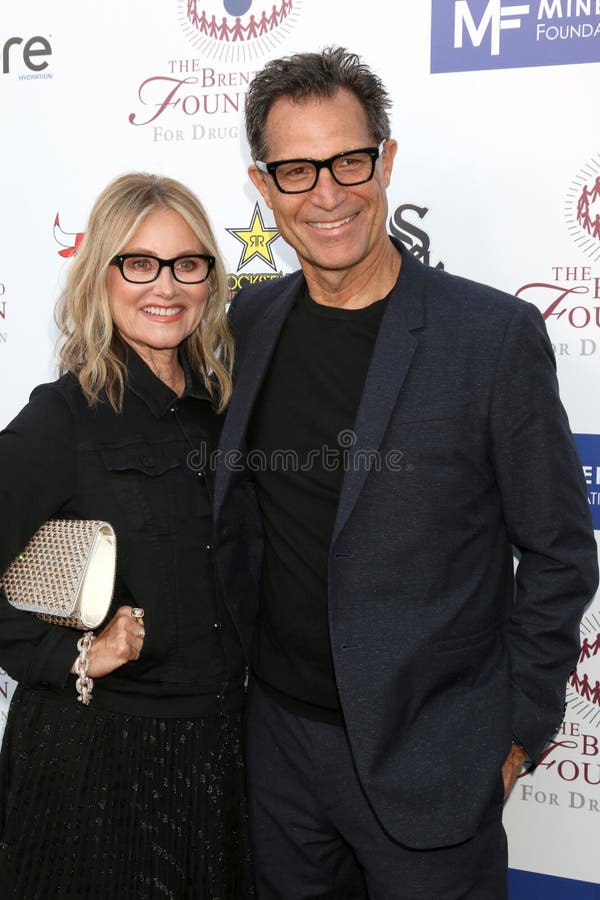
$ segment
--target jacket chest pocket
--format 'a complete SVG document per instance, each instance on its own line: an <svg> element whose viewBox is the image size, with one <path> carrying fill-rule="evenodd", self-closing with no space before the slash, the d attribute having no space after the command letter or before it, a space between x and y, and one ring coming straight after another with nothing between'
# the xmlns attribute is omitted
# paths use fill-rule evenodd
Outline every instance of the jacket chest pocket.
<svg viewBox="0 0 600 900"><path fill-rule="evenodd" d="M177 487L181 478L183 459L173 446L137 442L123 445L103 447L101 451L104 466L108 474L110 487L123 510L129 527L135 530L151 529L159 533L169 533L172 529L173 508L177 506Z"/></svg>
<svg viewBox="0 0 600 900"><path fill-rule="evenodd" d="M425 406L421 408L400 410L390 423L386 436L389 447L398 451L404 463L410 465L416 482L421 476L433 485L454 479L472 478L487 468L488 459L487 436L483 420L470 403L458 403L453 405L443 404Z"/></svg>

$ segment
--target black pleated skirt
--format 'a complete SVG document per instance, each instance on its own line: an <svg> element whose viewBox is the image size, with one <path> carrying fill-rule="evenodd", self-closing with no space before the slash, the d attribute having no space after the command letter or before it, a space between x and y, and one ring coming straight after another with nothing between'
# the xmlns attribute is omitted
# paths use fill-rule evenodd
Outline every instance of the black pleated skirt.
<svg viewBox="0 0 600 900"><path fill-rule="evenodd" d="M10 707L0 759L0 894L3 900L26 900L54 898L87 898L91 900L167 898L174 900L241 900L253 897L242 754L242 715L234 712L187 719L153 718L128 715L82 706L17 686Z"/></svg>

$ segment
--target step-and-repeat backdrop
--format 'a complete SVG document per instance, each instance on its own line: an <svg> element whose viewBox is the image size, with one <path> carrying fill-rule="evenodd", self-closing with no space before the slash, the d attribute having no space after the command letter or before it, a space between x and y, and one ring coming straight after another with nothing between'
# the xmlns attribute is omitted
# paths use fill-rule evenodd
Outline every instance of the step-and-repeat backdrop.
<svg viewBox="0 0 600 900"><path fill-rule="evenodd" d="M426 263L497 286L536 304L543 313L555 349L562 394L577 439L596 528L600 529L600 136L597 107L600 78L600 0L397 0L221 0L106 0L83 3L72 0L6 0L0 19L1 250L0 257L0 420L3 426L21 408L35 384L55 377L53 307L69 259L79 244L91 203L109 180L128 170L146 170L172 175L193 187L208 208L226 260L231 290L296 269L295 255L281 240L271 215L247 178L248 153L243 131L244 98L250 78L271 57L336 43L358 52L382 77L394 96L393 133L400 147L390 192L389 230ZM600 897L600 862L596 840L600 827L600 606L596 600L583 618L581 658L569 685L565 720L536 770L522 775L506 808L514 898ZM0 670L0 730L15 684Z"/></svg>

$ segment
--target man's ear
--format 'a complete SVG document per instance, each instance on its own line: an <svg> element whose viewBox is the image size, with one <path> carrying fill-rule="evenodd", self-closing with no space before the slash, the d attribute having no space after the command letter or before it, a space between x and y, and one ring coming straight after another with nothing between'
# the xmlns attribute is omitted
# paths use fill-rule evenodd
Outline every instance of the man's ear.
<svg viewBox="0 0 600 900"><path fill-rule="evenodd" d="M385 144L382 162L386 187L389 187L393 165L397 150L397 141L393 139L388 139Z"/></svg>
<svg viewBox="0 0 600 900"><path fill-rule="evenodd" d="M253 163L248 170L249 177L261 195L264 201L271 210L273 208L271 202L269 190L266 181L266 177Z"/></svg>

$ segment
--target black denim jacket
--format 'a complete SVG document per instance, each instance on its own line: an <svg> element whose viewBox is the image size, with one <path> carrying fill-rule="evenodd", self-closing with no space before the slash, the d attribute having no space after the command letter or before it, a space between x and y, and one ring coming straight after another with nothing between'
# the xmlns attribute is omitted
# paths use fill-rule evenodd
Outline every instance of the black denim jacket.
<svg viewBox="0 0 600 900"><path fill-rule="evenodd" d="M76 378L70 374L34 390L27 405L0 435L0 572L21 551L38 527L51 517L109 520L117 534L117 574L110 617L122 603L144 607L146 635L141 658L94 682L94 705L151 715L191 715L237 707L242 703L245 662L237 634L221 598L213 562L211 500L211 454L216 448L221 426L207 390L182 355L187 387L181 399L152 372L136 353L129 351L127 384L122 412L117 415L106 401L90 409ZM39 689L60 692L75 700L76 694L69 671L77 654L76 642L81 632L43 622L32 614L16 611L0 595L0 664L15 680Z"/></svg>

